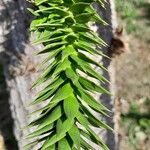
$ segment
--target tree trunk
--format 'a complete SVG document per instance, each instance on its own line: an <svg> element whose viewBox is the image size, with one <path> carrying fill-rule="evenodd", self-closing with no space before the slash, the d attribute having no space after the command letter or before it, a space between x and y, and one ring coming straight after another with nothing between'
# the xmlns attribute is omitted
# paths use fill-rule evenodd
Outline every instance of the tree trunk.
<svg viewBox="0 0 150 150"><path fill-rule="evenodd" d="M39 73L35 70L36 64L40 63L41 58L37 57L33 57L33 51L39 49L39 47L34 47L30 45L29 38L29 34L28 29L30 22L31 18L26 10L28 4L23 0L0 0L0 10L1 14L0 25L0 50L1 48L0 57L1 63L3 64L5 73L5 77L9 93L9 102L12 115L14 122L14 133L17 140L19 149L29 141L23 139L27 134L31 132L30 130L22 130L22 128L28 124L34 118L27 115L31 112L37 108L34 107L26 107L35 95L39 89L32 91L30 89L33 82L37 77ZM109 45L113 36L113 32L111 25L112 25L112 21L111 0L106 5L106 9L98 7L96 4L95 7L107 23L111 24L108 26L101 26L97 25L98 27L98 32ZM106 140L107 144L111 150L115 150L115 138L112 132L107 131L104 136ZM111 98L107 95L102 95L100 99L101 99L106 106L113 112L113 102ZM114 127L113 118L113 114L111 114L111 118L105 118L106 122L111 126ZM110 60L103 59L104 67L108 68L110 64ZM103 75L108 79L110 79L108 72L103 72ZM103 48L104 53L108 53L108 48ZM110 90L110 85L106 84L104 86Z"/></svg>
<svg viewBox="0 0 150 150"><path fill-rule="evenodd" d="M99 14L109 25L107 26L99 26L101 25L97 24L98 29L97 31L98 33L109 46L107 47L97 48L101 50L102 50L104 54L109 55L110 49L112 42L112 40L114 36L114 32L117 27L117 21L116 17L115 4L114 0L107 0L107 3L105 3L105 8L99 7L96 5L95 7L97 10ZM115 122L114 124L115 116L115 109L114 105L115 95L115 70L111 60L104 57L103 57L101 61L103 62L104 67L108 69L108 73L107 71L103 71L103 76L110 81L111 84L107 83L102 86L109 90L112 94L111 98L110 96L106 94L102 94L100 97L100 101L104 102L103 103L112 113L108 114L111 116L104 118L104 119L108 125L115 129ZM111 150L116 150L117 148L117 135L110 131L105 131L103 135L104 139L105 139L106 143L110 149Z"/></svg>
<svg viewBox="0 0 150 150"><path fill-rule="evenodd" d="M34 96L36 92L34 89L34 92L30 90L31 86L36 77L37 79L38 72L35 71L35 67L37 60L40 62L40 59L36 57L35 59L33 56L33 51L38 49L38 47L33 47L29 42L29 34L28 29L30 22L31 18L26 9L28 4L23 0L3 0L0 1L1 21L0 27L1 39L1 43L0 48L1 46L0 60L4 67L5 77L9 93L9 101L11 112L14 122L14 134L18 142L19 149L22 149L22 146L26 144L28 140L22 139L31 131L27 130L21 130L34 118L27 115L36 108L31 107L27 107L27 106Z"/></svg>

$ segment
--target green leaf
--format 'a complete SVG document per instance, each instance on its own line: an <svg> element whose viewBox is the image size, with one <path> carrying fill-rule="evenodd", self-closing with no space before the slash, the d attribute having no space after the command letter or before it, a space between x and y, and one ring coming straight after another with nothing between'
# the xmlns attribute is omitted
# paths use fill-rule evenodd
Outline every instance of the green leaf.
<svg viewBox="0 0 150 150"><path fill-rule="evenodd" d="M60 105L56 107L48 116L44 118L42 122L39 126L38 128L40 129L48 125L49 125L58 119L62 116L62 110Z"/></svg>
<svg viewBox="0 0 150 150"><path fill-rule="evenodd" d="M44 141L45 139L46 141L47 136L34 140L35 141L31 142L23 147L24 150L28 150L32 148L34 147L32 146L36 146L35 145L40 143ZM50 133L50 135L51 135L51 134Z"/></svg>
<svg viewBox="0 0 150 150"><path fill-rule="evenodd" d="M57 121L56 128L56 132L58 135L60 131L62 126L62 119L58 119Z"/></svg>
<svg viewBox="0 0 150 150"><path fill-rule="evenodd" d="M41 103L45 105L32 113L32 114L39 113L38 117L29 124L29 127L37 126L36 130L29 134L27 138L36 138L36 141L34 141L27 146L28 149L33 146L39 143L42 144L39 150L78 150L82 149L89 150L95 150L86 140L87 139L97 145L101 146L101 149L108 150L107 146L103 142L91 128L91 126L112 130L109 126L94 116L93 111L95 111L106 116L109 110L88 93L94 94L94 92L109 94L111 93L101 86L101 83L109 82L105 77L94 69L91 67L96 66L105 71L108 70L101 64L89 57L92 56L97 56L110 58L95 48L98 46L108 46L99 36L90 29L89 23L100 22L102 25L107 23L98 15L93 6L94 3L99 3L103 8L104 6L105 0L35 0L33 4L35 5L34 10L30 9L29 10L35 17L30 26L30 30L34 31L36 39L35 38L34 44L43 44L44 48L37 52L37 56L42 54L46 58L39 64L39 70L43 72L41 74L33 85L33 88L41 85L44 87L37 95L31 104ZM101 82L99 84L87 79L86 77L91 77ZM83 78L82 72L87 76ZM88 52L91 55L87 56Z"/></svg>
<svg viewBox="0 0 150 150"><path fill-rule="evenodd" d="M76 56L72 55L69 56L81 67L79 69L83 71L90 76L97 79L102 82L104 82L102 83L106 82L110 83L107 79L98 73L93 69L92 68L89 64L87 64L82 60Z"/></svg>
<svg viewBox="0 0 150 150"><path fill-rule="evenodd" d="M96 118L94 114L91 114L93 113L84 106L82 106L82 109L87 116L88 121L92 124L93 124L94 127L96 124L96 127L107 129L113 131L113 129L102 121L101 121L97 118Z"/></svg>
<svg viewBox="0 0 150 150"><path fill-rule="evenodd" d="M73 83L77 82L79 78L79 77L73 69L74 68L67 68L65 72L65 73L68 79L69 77L70 81L71 79Z"/></svg>
<svg viewBox="0 0 150 150"><path fill-rule="evenodd" d="M37 110L32 112L30 115L34 115L35 113L39 113L40 111L41 115L38 119L37 119L29 124L29 126L32 126L37 124L39 123L35 123L39 121L37 120L39 120L49 112L57 105L57 103L51 104L52 103L48 103L46 106L41 108Z"/></svg>
<svg viewBox="0 0 150 150"><path fill-rule="evenodd" d="M55 60L52 62L51 63L44 71L40 76L34 83L32 86L32 88L33 88L43 83L50 78L49 77L48 75L47 77L48 73L50 75L52 74L52 70L56 67L59 62Z"/></svg>
<svg viewBox="0 0 150 150"><path fill-rule="evenodd" d="M56 24L44 23L40 23L42 24L35 25L35 27L39 27L43 28L48 27L62 27L64 25L60 24Z"/></svg>
<svg viewBox="0 0 150 150"><path fill-rule="evenodd" d="M94 32L91 32L87 35L91 35L101 43L102 43L103 46L108 46L106 42L102 39ZM107 55L107 57L108 57L108 56Z"/></svg>
<svg viewBox="0 0 150 150"><path fill-rule="evenodd" d="M34 12L34 10L30 8L27 8L27 10L35 16L39 16L39 14Z"/></svg>
<svg viewBox="0 0 150 150"><path fill-rule="evenodd" d="M98 144L98 143L95 139L89 132L82 129L80 129L80 133L82 136L83 137L92 142L96 144L97 146Z"/></svg>
<svg viewBox="0 0 150 150"><path fill-rule="evenodd" d="M38 53L38 54L42 54L50 52L56 50L60 48L68 42L63 41L61 42L55 42L57 43L48 44L48 45L43 48L45 49L43 49L39 52Z"/></svg>
<svg viewBox="0 0 150 150"><path fill-rule="evenodd" d="M91 54L94 54L102 56L106 58L111 59L109 57L96 49L95 47L88 43L83 41L79 41L79 42L74 43L75 46L81 50L88 52Z"/></svg>
<svg viewBox="0 0 150 150"><path fill-rule="evenodd" d="M52 51L46 59L42 62L41 63L40 65L39 63L39 68L45 68L45 64L46 64L51 60L57 56L61 51L63 51L65 46L60 47L62 48L55 49L55 51Z"/></svg>
<svg viewBox="0 0 150 150"><path fill-rule="evenodd" d="M75 16L75 21L76 19L77 23L85 23L89 22L90 18L93 18L91 17L95 14L93 13L82 13L80 14Z"/></svg>
<svg viewBox="0 0 150 150"><path fill-rule="evenodd" d="M68 83L66 84L59 90L58 91L54 97L52 98L51 103L58 103L58 102L67 98L71 95L72 95L73 91L73 89L72 89L70 84Z"/></svg>
<svg viewBox="0 0 150 150"><path fill-rule="evenodd" d="M80 14L84 12L86 7L89 7L89 3L79 2L74 4L70 7L70 11L74 13L76 16L76 14Z"/></svg>
<svg viewBox="0 0 150 150"><path fill-rule="evenodd" d="M43 96L44 95L49 91L56 88L58 89L58 88L65 80L65 79L59 76L60 77L58 77L55 79L49 84L40 92L39 91L38 95L36 99L39 97Z"/></svg>
<svg viewBox="0 0 150 150"><path fill-rule="evenodd" d="M68 118L70 119L66 119L62 124L61 128L60 128L58 132L57 130L58 134L57 132L57 138L61 138L62 136L63 135L69 131L73 125L74 123L74 119Z"/></svg>
<svg viewBox="0 0 150 150"><path fill-rule="evenodd" d="M67 45L69 46L65 46L67 47L63 50L62 55L62 61L63 61L68 58L68 56L72 54L73 55L77 55L77 53L73 46L71 45Z"/></svg>
<svg viewBox="0 0 150 150"><path fill-rule="evenodd" d="M57 134L56 134L47 140L45 142L43 145L41 150L44 150L48 147L54 144L62 139L66 136L66 132L68 132L73 125L74 123L73 119L69 119L65 120L62 124L61 129L60 127L58 132L57 130Z"/></svg>
<svg viewBox="0 0 150 150"><path fill-rule="evenodd" d="M72 0L63 0L64 3L70 5L71 5L75 2Z"/></svg>
<svg viewBox="0 0 150 150"><path fill-rule="evenodd" d="M88 9L87 7L87 11L90 13L93 13L94 14L91 19L92 21L100 23L104 25L109 25L100 17L102 16L98 15L95 9L91 7L89 7Z"/></svg>
<svg viewBox="0 0 150 150"><path fill-rule="evenodd" d="M78 150L80 150L80 132L77 126L75 125L73 125L71 129L68 131L69 135L73 141Z"/></svg>
<svg viewBox="0 0 150 150"><path fill-rule="evenodd" d="M40 129L33 132L26 137L28 138L32 138L40 135L50 130L54 127L54 124L49 124L51 125L48 125Z"/></svg>
<svg viewBox="0 0 150 150"><path fill-rule="evenodd" d="M105 8L105 3L104 5L105 0L98 0L99 4L104 8Z"/></svg>
<svg viewBox="0 0 150 150"><path fill-rule="evenodd" d="M78 112L79 108L79 103L75 96L73 94L71 95L63 101L63 105L65 114L66 114L67 118L73 118L71 119L75 118Z"/></svg>
<svg viewBox="0 0 150 150"><path fill-rule="evenodd" d="M33 101L30 105L36 104L44 101L50 99L51 95L52 96L56 93L57 89L56 87L55 89L51 89L44 93L39 96L34 100Z"/></svg>
<svg viewBox="0 0 150 150"><path fill-rule="evenodd" d="M77 33L80 32L89 32L90 30L88 27L80 24L76 24L72 26L73 31Z"/></svg>
<svg viewBox="0 0 150 150"><path fill-rule="evenodd" d="M106 89L99 85L99 86L93 82L85 78L80 76L79 79L80 84L81 82L81 86L82 84L84 88L90 91L95 91L99 93L103 93L111 95L110 94L110 92L106 90Z"/></svg>
<svg viewBox="0 0 150 150"><path fill-rule="evenodd" d="M95 150L95 148L94 148L89 144L82 138L81 139L81 146L85 149L89 150L90 149L91 150Z"/></svg>
<svg viewBox="0 0 150 150"><path fill-rule="evenodd" d="M38 141L36 139L36 141L28 143L29 144L25 145L23 149L26 150L27 150L36 145L37 143L38 145Z"/></svg>
<svg viewBox="0 0 150 150"><path fill-rule="evenodd" d="M79 52L78 54L79 58L83 60L84 61L97 66L106 71L108 71L104 66L94 60L93 60L87 56Z"/></svg>
<svg viewBox="0 0 150 150"><path fill-rule="evenodd" d="M50 138L47 139L42 146L41 150L48 150L49 148L50 147L56 143L58 141L65 137L65 134L63 135L59 138L58 139L56 134L54 135Z"/></svg>
<svg viewBox="0 0 150 150"><path fill-rule="evenodd" d="M63 59L65 60L61 60L63 61L59 63L55 70L53 74L53 76L56 76L63 71L64 71L68 68L70 67L71 63L68 59L68 58Z"/></svg>
<svg viewBox="0 0 150 150"><path fill-rule="evenodd" d="M63 9L62 9L58 7L48 7L50 8L46 8L40 9L34 12L39 13L39 12L48 13L53 13L58 14L62 16L66 16L69 15L68 12Z"/></svg>
<svg viewBox="0 0 150 150"><path fill-rule="evenodd" d="M35 0L35 3L37 6L40 5L45 2L48 2L50 0Z"/></svg>
<svg viewBox="0 0 150 150"><path fill-rule="evenodd" d="M33 31L31 30L36 30L36 26L39 24L46 22L47 18L48 17L43 17L45 18L37 18L34 20L32 22L30 26L30 30ZM35 13L36 13L36 12L35 11Z"/></svg>
<svg viewBox="0 0 150 150"><path fill-rule="evenodd" d="M96 134L92 129L90 129L88 120L79 112L78 115L77 119L78 119L81 124L85 127L88 132L90 132L90 135L91 133L93 137L94 137L96 141L95 140L95 144L96 142L97 141L100 146L103 146L101 147L105 150L109 150L109 149L106 145Z"/></svg>
<svg viewBox="0 0 150 150"><path fill-rule="evenodd" d="M72 150L66 138L64 138L62 139L58 142L58 150Z"/></svg>
<svg viewBox="0 0 150 150"><path fill-rule="evenodd" d="M99 102L94 99L91 95L82 91L78 91L80 92L80 96L82 100L83 100L92 108L98 112L103 114L107 116L108 115L104 112L105 110L109 111L106 107Z"/></svg>
<svg viewBox="0 0 150 150"><path fill-rule="evenodd" d="M53 35L54 36L58 35L56 36L60 35L59 36L63 34L61 30L57 30L50 32L50 31L45 29L44 31L40 32L40 36L35 38L37 39L31 43L34 43L32 44L37 43L42 43L42 41L51 39ZM39 31L38 30L38 32L39 32Z"/></svg>
<svg viewBox="0 0 150 150"><path fill-rule="evenodd" d="M89 43L97 44L105 46L103 42L103 41L98 39L93 36L89 35L91 34L85 33L87 34L80 33L80 39L84 41L91 42Z"/></svg>
<svg viewBox="0 0 150 150"><path fill-rule="evenodd" d="M45 39L32 43L35 44L39 44L49 42L50 43L54 43L59 41L63 39L64 36L57 36L59 37L49 38L51 39L47 38L49 39Z"/></svg>
<svg viewBox="0 0 150 150"><path fill-rule="evenodd" d="M46 148L45 150L56 150L56 145L52 145L52 146Z"/></svg>

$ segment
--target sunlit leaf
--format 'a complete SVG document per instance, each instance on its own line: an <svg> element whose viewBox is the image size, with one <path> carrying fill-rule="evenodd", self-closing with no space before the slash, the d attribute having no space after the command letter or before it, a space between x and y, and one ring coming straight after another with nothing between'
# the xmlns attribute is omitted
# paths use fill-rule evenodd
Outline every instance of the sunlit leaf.
<svg viewBox="0 0 150 150"><path fill-rule="evenodd" d="M109 91L101 85L110 82L104 77L102 73L96 71L93 67L98 67L103 71L107 71L103 64L91 58L91 56L110 58L98 49L95 47L102 47L108 45L89 27L89 23L93 23L98 22L102 24L108 24L97 13L93 6L95 2L102 6L104 9L105 0L36 0L32 3L35 5L34 9L27 9L35 16L29 28L33 33L34 39L33 44L43 44L43 49L37 51L36 54L46 57L39 63L39 69L42 73L34 83L32 87L33 89L38 86L43 86L31 103L33 105L40 103L44 105L43 107L39 108L31 113L32 116L38 114L36 118L28 125L28 129L33 126L37 128L29 134L26 138L35 138L36 140L30 143L26 147L27 150L38 144L41 146L40 150L85 150L94 150L95 148L88 141L92 142L104 150L108 150L107 146L99 136L93 131L91 127L95 127L112 130L108 125L94 115L94 112L107 116L109 111L101 102L96 100L92 95L96 92L100 94L106 94L111 95ZM95 78L95 81L90 80Z"/></svg>

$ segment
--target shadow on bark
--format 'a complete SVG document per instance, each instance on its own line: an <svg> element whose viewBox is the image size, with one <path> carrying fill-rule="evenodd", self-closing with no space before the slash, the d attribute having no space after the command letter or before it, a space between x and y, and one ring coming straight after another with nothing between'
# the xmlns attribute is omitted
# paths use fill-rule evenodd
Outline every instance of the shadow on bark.
<svg viewBox="0 0 150 150"><path fill-rule="evenodd" d="M9 150L18 150L18 148L16 140L13 134L13 120L11 116L11 113L9 103L9 93L8 93L5 81L5 78L3 74L3 69L1 64L0 66L0 131L5 140L6 149Z"/></svg>
<svg viewBox="0 0 150 150"><path fill-rule="evenodd" d="M7 91L6 80L10 80L15 77L10 73L9 67L10 69L10 66L17 67L20 65L21 58L20 56L25 54L24 50L29 38L28 30L31 19L31 17L27 11L26 8L28 4L23 0L1 0L0 5L0 27L2 30L2 35L3 39L0 43L0 48L4 49L3 50L2 52L0 49L0 131L4 137L7 150L16 150L18 149L17 142L14 136L13 131L13 120L11 114L9 102L9 92Z"/></svg>
<svg viewBox="0 0 150 150"><path fill-rule="evenodd" d="M29 4L26 3L25 0L13 0L5 1L7 0L2 0L1 3L1 4L3 7L0 13L0 24L3 24L3 31L4 41L1 43L0 43L3 47L4 48L4 52L0 54L1 55L0 58L3 63L3 64L7 65L7 66L11 64L14 68L16 68L20 65L21 55L25 55L25 47L28 42L29 37L29 33L28 29L31 21L31 17L29 13L27 12L26 8L27 8ZM10 70L4 70L8 72L7 74L11 75L9 71ZM10 67L6 67L3 69L7 69Z"/></svg>
<svg viewBox="0 0 150 150"><path fill-rule="evenodd" d="M109 25L107 26L102 26L98 24L97 23L98 29L98 33L103 40L109 45L111 45L112 38L113 36L112 19L112 14L110 4L110 2L109 2L105 4L105 8L95 6L99 14ZM111 127L114 128L114 124L113 119L114 115L113 110L114 106L113 105L113 100L110 96L106 94L102 94L99 99L108 109L112 111L113 112L108 115L111 117L105 117L104 119L107 124ZM115 134L111 131L106 131L105 135L106 143L111 150L116 150ZM102 59L103 65L105 68L109 68L111 61L111 60L104 57ZM105 55L109 55L109 47L98 47ZM105 78L110 81L110 77L109 72L105 71L102 72L102 73ZM102 82L102 86L106 89L110 90L110 84L108 83L103 84Z"/></svg>

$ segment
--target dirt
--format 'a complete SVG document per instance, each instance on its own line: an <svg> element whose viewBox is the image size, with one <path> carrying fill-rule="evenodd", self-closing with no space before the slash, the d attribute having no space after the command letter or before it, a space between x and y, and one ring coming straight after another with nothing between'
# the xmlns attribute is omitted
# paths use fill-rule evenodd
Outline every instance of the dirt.
<svg viewBox="0 0 150 150"><path fill-rule="evenodd" d="M137 8L138 9L137 13L138 17L134 21L135 25L137 25L137 30L127 35L129 43L129 51L114 59L115 63L117 77L116 78L117 96L121 98L121 110L122 116L120 122L120 127L119 131L120 137L120 150L149 150L150 140L150 127L147 122L150 122L150 14L150 3L145 3L145 4ZM147 119L145 123L147 126L144 129L140 123L145 119ZM129 24L126 24L126 20L121 20L120 21L125 27ZM132 114L132 116L128 117Z"/></svg>

